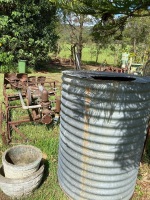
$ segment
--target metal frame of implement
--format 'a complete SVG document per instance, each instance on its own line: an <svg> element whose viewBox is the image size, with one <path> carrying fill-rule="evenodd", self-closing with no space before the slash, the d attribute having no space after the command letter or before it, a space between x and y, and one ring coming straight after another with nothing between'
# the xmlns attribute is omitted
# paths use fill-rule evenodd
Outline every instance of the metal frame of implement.
<svg viewBox="0 0 150 200"><path fill-rule="evenodd" d="M25 135L19 130L18 125L29 122L37 122L45 124L49 124L53 122L55 115L59 116L60 108L60 97L61 96L57 95L60 84L58 81L48 77L42 76L37 77L35 76L29 76L25 73L5 73L4 75L3 92L4 100L0 106L0 131L2 136L2 140L4 144L9 144L12 140L12 129L16 131L23 139L26 139ZM28 111L28 116L23 116L18 120L11 120L11 111L18 108Z"/></svg>

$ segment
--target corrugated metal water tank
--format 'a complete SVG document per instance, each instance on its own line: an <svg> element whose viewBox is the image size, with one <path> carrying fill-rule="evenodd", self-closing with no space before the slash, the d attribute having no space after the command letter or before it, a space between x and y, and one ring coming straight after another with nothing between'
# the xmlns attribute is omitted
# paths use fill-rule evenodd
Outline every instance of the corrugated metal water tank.
<svg viewBox="0 0 150 200"><path fill-rule="evenodd" d="M146 134L146 130L149 112L150 102L150 79L148 78L132 76L124 74L80 71L64 71L62 78L63 82L62 87L61 110L60 133L59 149L58 172L58 177L60 186L69 197L75 200L82 200L86 199L91 200L129 200L133 194L136 182L139 165L143 149Z"/></svg>

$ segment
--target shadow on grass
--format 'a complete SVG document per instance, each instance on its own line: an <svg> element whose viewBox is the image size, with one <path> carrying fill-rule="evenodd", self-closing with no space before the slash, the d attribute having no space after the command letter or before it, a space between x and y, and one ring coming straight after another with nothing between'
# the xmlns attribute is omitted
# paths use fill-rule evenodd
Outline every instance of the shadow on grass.
<svg viewBox="0 0 150 200"><path fill-rule="evenodd" d="M142 163L144 163L150 165L150 137L148 137L146 143L145 144L145 148L143 153L142 160L141 159Z"/></svg>
<svg viewBox="0 0 150 200"><path fill-rule="evenodd" d="M82 64L91 65L93 65L98 66L103 64L101 63L100 63L93 61L82 61Z"/></svg>
<svg viewBox="0 0 150 200"><path fill-rule="evenodd" d="M42 180L38 188L46 181L49 175L49 167L50 169L49 162L45 159L43 157L42 162L43 165L44 163L44 172Z"/></svg>
<svg viewBox="0 0 150 200"><path fill-rule="evenodd" d="M53 130L58 124L59 126L60 120L59 116L58 119L55 119L51 122L53 123L47 124L46 125L47 130Z"/></svg>
<svg viewBox="0 0 150 200"><path fill-rule="evenodd" d="M37 67L36 65L34 70L37 72L41 71L39 72L50 73L60 73L65 70L72 69L73 69L73 66L68 65L64 64L64 65L60 63L54 62L48 62L50 63L38 64Z"/></svg>

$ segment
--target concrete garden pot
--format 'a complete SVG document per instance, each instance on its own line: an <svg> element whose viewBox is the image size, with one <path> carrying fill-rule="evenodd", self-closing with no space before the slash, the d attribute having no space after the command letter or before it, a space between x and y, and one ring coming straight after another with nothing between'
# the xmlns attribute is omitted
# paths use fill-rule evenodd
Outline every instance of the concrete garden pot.
<svg viewBox="0 0 150 200"><path fill-rule="evenodd" d="M2 161L4 172L6 178L16 179L28 177L30 175L31 175L38 170L42 159L42 154L41 150L33 146L29 145L18 145L13 147L12 147L5 151L2 156Z"/></svg>
<svg viewBox="0 0 150 200"><path fill-rule="evenodd" d="M1 164L0 169L0 188L4 193L12 198L18 198L29 195L29 194L37 188L41 182L43 176L44 168L44 164L41 164L40 168L32 174L27 177L19 179L18 178L16 179L6 178L4 174L3 166Z"/></svg>

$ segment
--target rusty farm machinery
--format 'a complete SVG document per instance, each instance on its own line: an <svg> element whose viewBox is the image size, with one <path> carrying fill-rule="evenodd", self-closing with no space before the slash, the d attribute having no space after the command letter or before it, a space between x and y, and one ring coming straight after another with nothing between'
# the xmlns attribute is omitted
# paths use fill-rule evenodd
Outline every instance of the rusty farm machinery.
<svg viewBox="0 0 150 200"><path fill-rule="evenodd" d="M12 129L24 139L27 137L20 131L18 126L23 123L32 122L36 122L45 124L49 124L53 123L54 119L58 118L59 118L60 106L60 94L59 96L60 83L56 80L52 80L54 79L44 76L29 76L25 73L4 73L3 92L3 96L4 100L0 106L0 131L2 135L2 140L4 144L9 144L13 138L12 133ZM26 110L27 116L23 115L16 120L12 120L12 116L11 112L18 109Z"/></svg>

